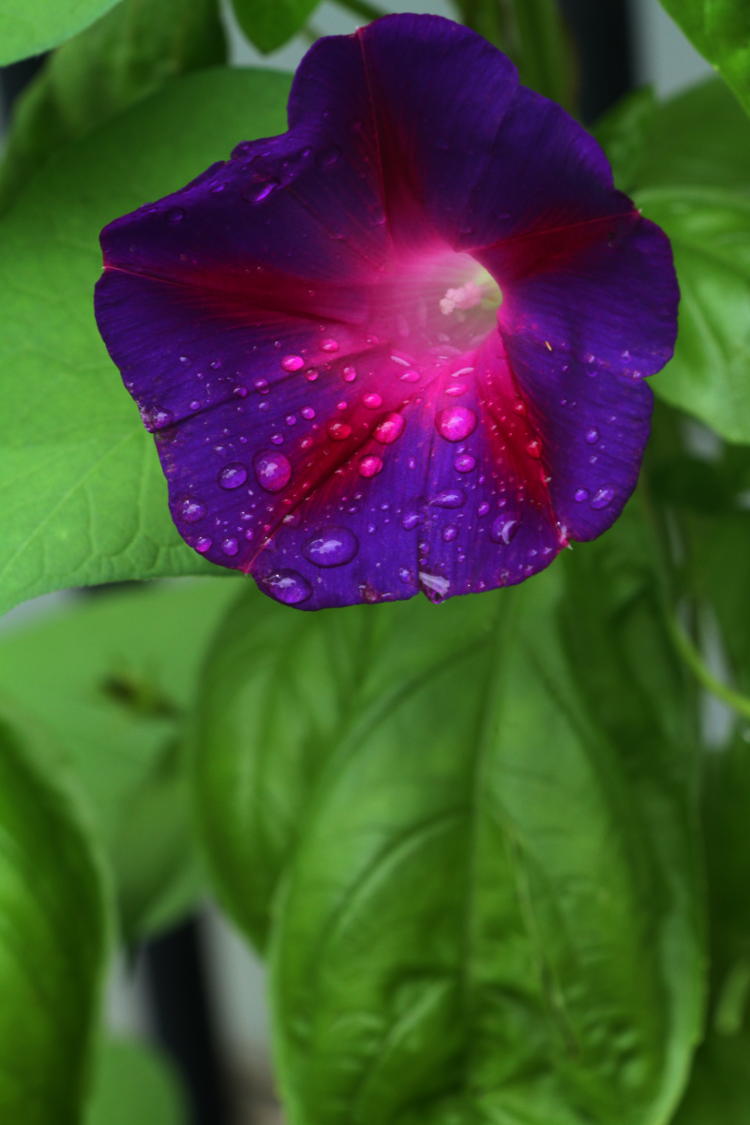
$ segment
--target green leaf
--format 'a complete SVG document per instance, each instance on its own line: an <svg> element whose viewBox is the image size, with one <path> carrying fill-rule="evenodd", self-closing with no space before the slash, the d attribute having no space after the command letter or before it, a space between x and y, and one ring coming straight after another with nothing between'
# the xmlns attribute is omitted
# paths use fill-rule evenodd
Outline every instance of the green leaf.
<svg viewBox="0 0 750 1125"><path fill-rule="evenodd" d="M634 749L627 757L589 713L556 632L560 570L517 589L432 607L422 601L297 618L290 622L273 607L255 631L255 596L245 594L216 638L199 713L198 791L225 897L252 938L270 929L278 1060L291 1125L477 1125L482 1121L516 1125L655 1125L664 1121L680 1095L701 1015L701 928L689 834L687 781L666 750L657 763ZM264 707L271 682L285 703Z"/></svg>
<svg viewBox="0 0 750 1125"><path fill-rule="evenodd" d="M239 24L250 41L261 51L267 53L279 48L297 33L305 24L319 3L319 0L231 0Z"/></svg>
<svg viewBox="0 0 750 1125"><path fill-rule="evenodd" d="M740 1036L714 1036L699 1052L684 1101L674 1119L673 1125L746 1125L750 1118L750 1031Z"/></svg>
<svg viewBox="0 0 750 1125"><path fill-rule="evenodd" d="M0 727L0 996L0 1120L28 1125L77 1125L87 1082L92 1026L96 1013L105 942L103 902L98 869L69 801L28 762L7 726Z"/></svg>
<svg viewBox="0 0 750 1125"><path fill-rule="evenodd" d="M662 226L671 239L681 291L680 328L674 360L652 381L653 390L669 403L699 417L729 441L750 442L750 382L746 376L750 358L750 200L748 193L712 187L666 187L639 189L635 199L648 217Z"/></svg>
<svg viewBox="0 0 750 1125"><path fill-rule="evenodd" d="M0 12L0 66L46 51L81 31L115 5L118 0L4 0Z"/></svg>
<svg viewBox="0 0 750 1125"><path fill-rule="evenodd" d="M0 680L5 708L27 732L47 770L62 771L79 790L112 865L125 940L132 940L173 920L193 904L203 885L194 853L189 794L181 745L189 719L199 668L208 639L236 588L233 581L204 580L102 594L84 601L79 598L43 621L0 634Z"/></svg>
<svg viewBox="0 0 750 1125"><path fill-rule="evenodd" d="M662 5L701 53L712 63L732 89L746 109L750 113L750 9L744 0L662 0Z"/></svg>
<svg viewBox="0 0 750 1125"><path fill-rule="evenodd" d="M216 570L180 541L168 514L165 486L154 447L99 338L93 315L92 290L100 269L98 230L117 215L181 186L244 137L270 134L283 128L288 76L266 71L216 69L185 77L62 153L0 222L0 369L14 374L7 379L0 428L0 501L6 525L0 556L0 610L41 592L66 586Z"/></svg>
<svg viewBox="0 0 750 1125"><path fill-rule="evenodd" d="M176 1078L165 1058L141 1042L125 1040L109 1040L101 1049L95 1074L92 1094L85 1118L85 1125L183 1125L186 1119L186 1111Z"/></svg>
<svg viewBox="0 0 750 1125"><path fill-rule="evenodd" d="M6 206L32 175L38 174L54 152L155 90L181 73L224 62L226 48L216 0L161 0L157 5L148 0L123 0L107 15L55 52L15 105L0 171L0 208Z"/></svg>

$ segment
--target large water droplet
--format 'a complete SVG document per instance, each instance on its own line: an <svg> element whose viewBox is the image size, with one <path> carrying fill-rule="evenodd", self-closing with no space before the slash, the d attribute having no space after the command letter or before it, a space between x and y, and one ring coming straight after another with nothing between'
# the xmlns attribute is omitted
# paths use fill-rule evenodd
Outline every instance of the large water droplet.
<svg viewBox="0 0 750 1125"><path fill-rule="evenodd" d="M436 418L436 426L442 437L451 442L461 441L468 437L474 430L477 424L477 417L471 409L463 406L450 406L440 411Z"/></svg>
<svg viewBox="0 0 750 1125"><path fill-rule="evenodd" d="M209 551L212 545L212 541L209 537L202 536L197 539L194 545L196 550L200 553L204 554Z"/></svg>
<svg viewBox="0 0 750 1125"><path fill-rule="evenodd" d="M304 365L304 359L300 356L295 354L291 354L284 357L281 361L281 367L288 372L295 372L301 369Z"/></svg>
<svg viewBox="0 0 750 1125"><path fill-rule="evenodd" d="M381 443L386 444L390 444L396 441L402 434L405 426L405 422L402 415L396 412L387 415L379 424L374 431L374 438Z"/></svg>
<svg viewBox="0 0 750 1125"><path fill-rule="evenodd" d="M181 515L184 520L189 523L194 523L204 518L206 514L206 510L203 504L191 498L187 498L181 502L180 509Z"/></svg>
<svg viewBox="0 0 750 1125"><path fill-rule="evenodd" d="M233 463L223 468L219 474L218 478L218 482L222 488L229 490L235 489L240 487L246 482L248 474L245 466L240 463Z"/></svg>
<svg viewBox="0 0 750 1125"><path fill-rule="evenodd" d="M452 489L443 491L436 495L432 501L433 505L444 508L453 509L459 508L463 506L465 502L465 493L460 489Z"/></svg>
<svg viewBox="0 0 750 1125"><path fill-rule="evenodd" d="M221 544L222 552L229 557L233 557L237 555L239 551L239 544L236 538L229 537L224 539Z"/></svg>
<svg viewBox="0 0 750 1125"><path fill-rule="evenodd" d="M517 532L521 522L519 518L515 516L505 514L496 518L493 522L490 531L490 537L493 541L507 545L511 542Z"/></svg>
<svg viewBox="0 0 750 1125"><path fill-rule="evenodd" d="M360 475L366 478L370 478L375 476L380 473L383 467L383 462L381 458L373 455L369 455L362 458L359 464L359 469Z"/></svg>
<svg viewBox="0 0 750 1125"><path fill-rule="evenodd" d="M470 454L464 453L456 456L454 460L454 466L457 471L464 473L472 471L476 465L476 459Z"/></svg>
<svg viewBox="0 0 750 1125"><path fill-rule="evenodd" d="M614 497L614 489L610 487L606 487L598 490L594 495L591 501L591 507L594 509L601 509L605 508L610 504Z"/></svg>
<svg viewBox="0 0 750 1125"><path fill-rule="evenodd" d="M256 457L254 465L256 476L260 485L269 492L276 492L282 490L289 482L292 472L291 464L285 455L279 452L269 451L260 454Z"/></svg>
<svg viewBox="0 0 750 1125"><path fill-rule="evenodd" d="M324 531L307 541L303 548L303 553L311 562L320 567L333 567L342 565L351 561L357 553L359 546L356 536L349 530L345 528L333 527Z"/></svg>
<svg viewBox="0 0 750 1125"><path fill-rule="evenodd" d="M272 573L262 580L262 585L273 598L287 605L295 605L301 603L311 596L312 588L305 578L296 571L284 569Z"/></svg>

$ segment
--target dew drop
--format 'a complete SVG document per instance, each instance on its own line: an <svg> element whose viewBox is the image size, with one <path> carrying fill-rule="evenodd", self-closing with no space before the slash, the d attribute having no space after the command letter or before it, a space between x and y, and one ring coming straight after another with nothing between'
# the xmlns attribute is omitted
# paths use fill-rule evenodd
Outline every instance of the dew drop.
<svg viewBox="0 0 750 1125"><path fill-rule="evenodd" d="M404 514L401 521L402 527L406 530L411 530L418 526L421 522L421 515L417 512L413 511Z"/></svg>
<svg viewBox="0 0 750 1125"><path fill-rule="evenodd" d="M465 453L463 454L458 454L454 460L454 468L458 471L464 473L472 471L476 465L476 459L470 454Z"/></svg>
<svg viewBox="0 0 750 1125"><path fill-rule="evenodd" d="M442 437L449 441L455 442L463 440L473 432L477 424L476 414L471 409L461 406L451 406L440 411L436 418L436 426Z"/></svg>
<svg viewBox="0 0 750 1125"><path fill-rule="evenodd" d="M260 394L268 394L268 380L261 378L255 379L253 385L256 391Z"/></svg>
<svg viewBox="0 0 750 1125"><path fill-rule="evenodd" d="M306 372L306 379L311 382L316 381L319 377L319 371L315 369L311 369Z"/></svg>
<svg viewBox="0 0 750 1125"><path fill-rule="evenodd" d="M369 455L362 458L359 464L359 471L360 475L366 478L371 478L380 473L383 467L383 462L381 458L373 455Z"/></svg>
<svg viewBox="0 0 750 1125"><path fill-rule="evenodd" d="M186 213L183 208L172 208L167 213L167 219L170 224L176 225L183 221Z"/></svg>
<svg viewBox="0 0 750 1125"><path fill-rule="evenodd" d="M614 497L614 489L610 487L605 487L597 491L594 495L591 501L591 507L594 509L601 509L605 508L610 504Z"/></svg>
<svg viewBox="0 0 750 1125"><path fill-rule="evenodd" d="M374 431L374 436L377 441L383 444L390 444L396 441L402 434L405 426L404 417L400 414L395 412L387 415L379 424Z"/></svg>
<svg viewBox="0 0 750 1125"><path fill-rule="evenodd" d="M300 412L302 417L307 420L311 420L315 418L316 412L314 408L308 406L302 408Z"/></svg>
<svg viewBox="0 0 750 1125"><path fill-rule="evenodd" d="M295 354L291 354L284 357L281 361L281 367L288 372L295 372L301 369L304 365L304 359L300 356Z"/></svg>
<svg viewBox="0 0 750 1125"><path fill-rule="evenodd" d="M320 346L322 351L329 353L335 352L339 350L339 342L333 338L327 338L322 340Z"/></svg>
<svg viewBox="0 0 750 1125"><path fill-rule="evenodd" d="M376 409L382 406L382 397L375 392L364 395L363 400L363 404L370 409Z"/></svg>
<svg viewBox="0 0 750 1125"><path fill-rule="evenodd" d="M345 528L334 527L326 530L308 540L303 547L303 553L309 561L320 567L333 567L343 565L351 561L355 556L359 548L359 543L354 533Z"/></svg>
<svg viewBox="0 0 750 1125"><path fill-rule="evenodd" d="M464 505L466 497L462 489L443 490L431 500L433 505L443 508L454 509L462 507Z"/></svg>
<svg viewBox="0 0 750 1125"><path fill-rule="evenodd" d="M266 491L277 492L285 488L291 478L292 470L291 465L286 456L281 453L273 451L268 451L257 456L254 463L255 473L259 483Z"/></svg>
<svg viewBox="0 0 750 1125"><path fill-rule="evenodd" d="M309 598L312 593L312 588L303 576L293 570L279 570L269 575L262 580L262 585L272 597L284 604L291 605L299 604Z"/></svg>
<svg viewBox="0 0 750 1125"><path fill-rule="evenodd" d="M528 455L536 459L541 458L542 454L542 447L541 442L535 439L527 443L526 448Z"/></svg>
<svg viewBox="0 0 750 1125"><path fill-rule="evenodd" d="M344 381L350 383L356 380L357 376L356 368L353 366L344 366L342 373Z"/></svg>
<svg viewBox="0 0 750 1125"><path fill-rule="evenodd" d="M599 439L599 432L594 428L587 430L585 437L585 441L589 444L595 444Z"/></svg>
<svg viewBox="0 0 750 1125"><path fill-rule="evenodd" d="M222 469L218 476L218 482L222 488L229 490L235 489L240 487L246 482L248 474L245 466L237 462L228 465Z"/></svg>
<svg viewBox="0 0 750 1125"><path fill-rule="evenodd" d="M209 551L212 545L212 539L201 535L195 542L194 546L199 553L204 554Z"/></svg>
<svg viewBox="0 0 750 1125"><path fill-rule="evenodd" d="M225 538L221 544L221 548L224 554L230 557L233 557L237 555L239 551L239 544L236 538Z"/></svg>
<svg viewBox="0 0 750 1125"><path fill-rule="evenodd" d="M260 183L251 188L247 194L247 198L253 203L259 203L265 200L280 186L278 180L273 179Z"/></svg>
<svg viewBox="0 0 750 1125"><path fill-rule="evenodd" d="M187 498L181 502L180 509L181 515L184 520L189 523L193 523L202 519L206 515L206 510L203 504L193 499Z"/></svg>
<svg viewBox="0 0 750 1125"><path fill-rule="evenodd" d="M419 381L421 377L420 373L417 370L409 369L399 376L400 381L407 383L415 383Z"/></svg>
<svg viewBox="0 0 750 1125"><path fill-rule="evenodd" d="M448 525L443 529L442 536L443 541L447 543L454 541L457 537L458 533L458 528L454 525Z"/></svg>
<svg viewBox="0 0 750 1125"><path fill-rule="evenodd" d="M583 488L580 488L575 491L574 496L574 500L577 502L584 502L589 499L589 491Z"/></svg>
<svg viewBox="0 0 750 1125"><path fill-rule="evenodd" d="M520 519L516 517L505 514L496 518L493 522L490 531L490 537L493 541L507 545L512 541L520 526Z"/></svg>
<svg viewBox="0 0 750 1125"><path fill-rule="evenodd" d="M328 435L334 440L344 440L351 436L352 431L352 427L346 423L340 422L332 422L327 429Z"/></svg>

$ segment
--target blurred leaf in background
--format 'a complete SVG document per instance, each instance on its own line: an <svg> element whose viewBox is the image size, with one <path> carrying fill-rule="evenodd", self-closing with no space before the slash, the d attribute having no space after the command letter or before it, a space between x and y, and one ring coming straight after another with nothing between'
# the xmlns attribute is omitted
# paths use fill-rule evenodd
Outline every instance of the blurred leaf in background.
<svg viewBox="0 0 750 1125"><path fill-rule="evenodd" d="M661 0L663 6L697 48L714 66L733 90L748 112L750 112L750 8L745 0Z"/></svg>
<svg viewBox="0 0 750 1125"><path fill-rule="evenodd" d="M216 637L198 709L197 801L224 900L252 939L263 940L269 915L278 1064L291 1125L372 1125L388 1120L425 1125L482 1116L545 1125L652 1123L663 1121L682 1091L702 1014L702 910L690 822L696 758L668 740L660 748L616 745L580 685L590 662L573 672L555 624L562 597L559 569L519 588L434 608L417 602L303 618L282 634L268 711L270 674L262 659L270 632L253 636L257 596L245 590ZM622 668L614 658L609 664L614 693ZM326 623L335 616L339 643Z"/></svg>
<svg viewBox="0 0 750 1125"><path fill-rule="evenodd" d="M87 601L75 600L40 622L0 634L0 698L6 713L14 715L48 774L62 773L78 790L111 863L124 940L128 943L175 920L193 905L203 886L196 860L183 753L184 724L191 708L205 645L237 587L231 580L207 580L101 594Z"/></svg>
<svg viewBox="0 0 750 1125"><path fill-rule="evenodd" d="M157 5L148 0L123 0L109 13L60 48L52 56L16 102L0 170L0 211L45 165L53 153L184 72L221 63L226 59L226 43L216 0L161 0Z"/></svg>
<svg viewBox="0 0 750 1125"><path fill-rule="evenodd" d="M53 47L81 31L115 5L118 0L4 0L0 9L0 66L38 54Z"/></svg>
<svg viewBox="0 0 750 1125"><path fill-rule="evenodd" d="M280 47L301 30L318 5L319 0L232 0L232 5L239 24L250 41L262 52L268 53Z"/></svg>
<svg viewBox="0 0 750 1125"><path fill-rule="evenodd" d="M28 1125L76 1125L88 1080L93 1024L96 1018L105 948L104 909L99 867L71 801L34 767L14 733L3 723L0 727L0 997L0 1120Z"/></svg>
<svg viewBox="0 0 750 1125"><path fill-rule="evenodd" d="M185 1125L186 1111L176 1078L165 1058L142 1043L132 1040L114 1039L103 1042L99 1050L91 1097L85 1116L85 1125Z"/></svg>
<svg viewBox="0 0 750 1125"><path fill-rule="evenodd" d="M152 439L145 432L97 333L92 306L92 286L100 270L99 229L114 217L183 184L247 136L269 135L284 129L288 76L270 71L214 69L182 78L83 140L65 148L0 221L0 368L16 375L6 383L0 427L0 499L6 527L0 554L0 611L38 593L67 586L215 570L179 539L167 509L166 490Z"/></svg>
<svg viewBox="0 0 750 1125"><path fill-rule="evenodd" d="M746 375L750 360L750 123L722 83L714 79L658 105L646 93L631 98L601 122L598 132L615 162L615 169L645 215L660 224L671 238L682 295L679 335L674 359L652 383L654 391L671 404L698 417L731 442L750 442L750 383Z"/></svg>

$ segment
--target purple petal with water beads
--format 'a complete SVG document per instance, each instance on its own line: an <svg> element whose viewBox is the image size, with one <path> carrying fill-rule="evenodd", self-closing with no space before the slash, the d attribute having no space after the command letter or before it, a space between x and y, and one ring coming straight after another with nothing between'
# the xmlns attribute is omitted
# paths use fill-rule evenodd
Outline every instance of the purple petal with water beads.
<svg viewBox="0 0 750 1125"><path fill-rule="evenodd" d="M476 35L437 17L392 16L349 36L321 40L302 62L289 99L290 131L282 137L247 143L180 192L114 222L102 234L106 271L97 289L97 315L104 339L158 444L175 522L190 546L216 563L249 571L276 600L305 609L408 597L420 589L433 600L520 581L548 564L570 537L590 539L613 521L634 486L649 424L651 395L640 380L664 364L674 343L677 292L666 238L613 189L608 165L596 143L556 106L518 86L511 63Z"/></svg>

